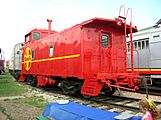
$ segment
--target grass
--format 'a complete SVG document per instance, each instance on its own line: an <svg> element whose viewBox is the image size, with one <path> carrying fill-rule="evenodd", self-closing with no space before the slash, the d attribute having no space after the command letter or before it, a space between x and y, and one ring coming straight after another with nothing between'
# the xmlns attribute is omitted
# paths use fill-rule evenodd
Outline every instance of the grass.
<svg viewBox="0 0 161 120"><path fill-rule="evenodd" d="M20 85L18 83L10 74L7 70L6 72L1 75L0 76L0 97L13 96L17 96L21 95L29 90L27 90L27 89ZM44 109L45 107L48 103L44 102L44 101L43 97L31 96L31 97L23 99L16 99L12 101L16 103L28 104L35 107L39 108ZM0 107L0 111L2 110Z"/></svg>
<svg viewBox="0 0 161 120"><path fill-rule="evenodd" d="M26 89L22 86L20 86L16 80L12 77L8 71L7 71L1 75L0 76L0 97L9 96L16 96L21 95L28 90Z"/></svg>
<svg viewBox="0 0 161 120"><path fill-rule="evenodd" d="M11 76L9 72L6 71L6 72L1 75L0 76L0 97L5 96L17 96L21 95L29 90L26 89L26 88L18 84L18 82ZM43 97L31 96L31 97L23 99L15 99L14 102L17 103L29 104L29 105L39 108L45 108L45 106L49 103L45 103Z"/></svg>
<svg viewBox="0 0 161 120"><path fill-rule="evenodd" d="M8 71L7 71L1 75L0 76L0 97L4 97L17 96L24 95L25 92L30 93L30 92L27 88L22 86L23 85L19 85L19 83L12 77ZM5 101L9 101L14 104L22 104L24 107L25 103L27 105L31 105L29 106L25 106L28 107L33 107L37 109L35 110L41 113L45 108L48 103L49 105L49 103L44 101L43 97L34 96L30 96L32 97L28 97L19 99L14 99L10 100L10 99L5 100ZM7 109L2 107L0 103L0 112L4 113L6 115L8 120L13 120L13 117L11 112L10 114L7 110L6 112ZM21 107L20 110L22 110L23 111ZM37 116L37 114L34 115ZM20 108L15 108L18 109ZM6 103L7 105L7 102Z"/></svg>

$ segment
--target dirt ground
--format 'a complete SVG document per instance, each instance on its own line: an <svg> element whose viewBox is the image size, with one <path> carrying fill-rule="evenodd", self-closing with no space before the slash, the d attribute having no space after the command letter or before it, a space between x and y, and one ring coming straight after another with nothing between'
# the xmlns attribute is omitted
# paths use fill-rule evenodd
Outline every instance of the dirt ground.
<svg viewBox="0 0 161 120"><path fill-rule="evenodd" d="M7 120L7 116L5 115L1 112L0 113L0 120Z"/></svg>
<svg viewBox="0 0 161 120"><path fill-rule="evenodd" d="M0 120L33 120L35 119L37 115L41 115L42 114L42 110L39 109L27 104L17 103L11 101L13 100L1 100L0 102L0 106L5 109L3 114L1 111L0 114Z"/></svg>

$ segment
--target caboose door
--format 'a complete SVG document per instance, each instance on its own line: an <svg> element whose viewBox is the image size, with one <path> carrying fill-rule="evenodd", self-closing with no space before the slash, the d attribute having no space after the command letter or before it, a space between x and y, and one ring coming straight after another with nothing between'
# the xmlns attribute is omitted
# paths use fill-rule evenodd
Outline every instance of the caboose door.
<svg viewBox="0 0 161 120"><path fill-rule="evenodd" d="M110 72L111 70L111 65L112 67L111 63L112 65L111 60L111 48L112 44L111 39L111 34L109 33L101 33L100 44L100 71L103 72Z"/></svg>

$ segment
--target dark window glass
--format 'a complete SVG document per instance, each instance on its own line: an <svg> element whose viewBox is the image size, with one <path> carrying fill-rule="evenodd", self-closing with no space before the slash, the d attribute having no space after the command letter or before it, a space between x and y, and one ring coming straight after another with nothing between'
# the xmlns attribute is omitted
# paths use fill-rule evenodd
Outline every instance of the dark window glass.
<svg viewBox="0 0 161 120"><path fill-rule="evenodd" d="M145 41L142 41L142 49L146 48L145 47Z"/></svg>
<svg viewBox="0 0 161 120"><path fill-rule="evenodd" d="M29 35L25 36L25 42L28 42L29 40Z"/></svg>
<svg viewBox="0 0 161 120"><path fill-rule="evenodd" d="M17 54L20 54L20 51L17 51Z"/></svg>
<svg viewBox="0 0 161 120"><path fill-rule="evenodd" d="M109 36L107 35L102 35L102 45L103 47L107 47L109 44Z"/></svg>
<svg viewBox="0 0 161 120"><path fill-rule="evenodd" d="M134 50L137 50L137 42L134 42Z"/></svg>
<svg viewBox="0 0 161 120"><path fill-rule="evenodd" d="M32 51L32 59L34 59L35 54L33 49Z"/></svg>
<svg viewBox="0 0 161 120"><path fill-rule="evenodd" d="M142 49L141 48L141 42L139 40L138 45L138 50Z"/></svg>
<svg viewBox="0 0 161 120"><path fill-rule="evenodd" d="M40 33L38 32L34 32L33 35L33 40L39 40L40 38Z"/></svg>
<svg viewBox="0 0 161 120"><path fill-rule="evenodd" d="M128 51L130 51L130 45L129 41L127 45L128 47Z"/></svg>
<svg viewBox="0 0 161 120"><path fill-rule="evenodd" d="M149 48L149 40L146 40L146 48Z"/></svg>

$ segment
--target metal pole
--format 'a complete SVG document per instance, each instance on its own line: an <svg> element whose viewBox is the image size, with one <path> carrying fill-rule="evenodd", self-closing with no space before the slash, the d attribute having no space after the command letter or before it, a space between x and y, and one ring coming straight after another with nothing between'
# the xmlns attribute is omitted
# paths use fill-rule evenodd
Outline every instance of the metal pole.
<svg viewBox="0 0 161 120"><path fill-rule="evenodd" d="M134 59L133 50L133 46L132 33L132 22L130 22L130 36L131 50L131 67L133 73L134 71Z"/></svg>
<svg viewBox="0 0 161 120"><path fill-rule="evenodd" d="M132 33L132 9L130 8L128 8L126 16L127 19L128 11L130 10L131 11L131 15L130 26L130 37L131 51L131 70L133 74L134 70L134 59L133 50L133 46Z"/></svg>
<svg viewBox="0 0 161 120"><path fill-rule="evenodd" d="M148 99L149 98L148 95L148 89L147 84L147 80L148 79L144 78L145 79L145 83L144 86L145 84L146 94L146 98Z"/></svg>
<svg viewBox="0 0 161 120"><path fill-rule="evenodd" d="M48 35L52 34L51 33L51 24L52 20L47 19L48 25Z"/></svg>
<svg viewBox="0 0 161 120"><path fill-rule="evenodd" d="M123 10L124 13L124 16L122 16L123 17L125 18L125 6L123 4L120 8L119 13L119 17L121 17L121 11L123 7L124 12Z"/></svg>

